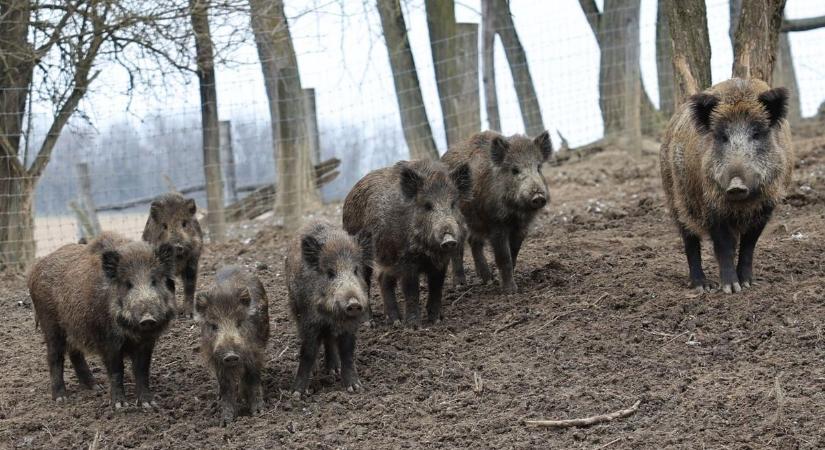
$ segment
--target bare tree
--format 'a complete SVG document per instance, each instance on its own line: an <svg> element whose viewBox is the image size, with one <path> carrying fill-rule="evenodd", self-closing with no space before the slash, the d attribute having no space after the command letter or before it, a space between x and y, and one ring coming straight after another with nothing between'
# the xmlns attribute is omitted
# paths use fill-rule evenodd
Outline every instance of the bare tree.
<svg viewBox="0 0 825 450"><path fill-rule="evenodd" d="M383 33L387 48L404 135L412 159L438 159L439 155L433 137L423 100L416 68L407 34L407 30L399 0L377 0L377 6L381 20Z"/></svg>
<svg viewBox="0 0 825 450"><path fill-rule="evenodd" d="M491 130L501 131L501 126L497 95L495 75L494 53L495 37L496 33L495 24L495 14L493 10L493 0L481 0L482 10L482 73L485 97L485 107L488 120L488 125Z"/></svg>
<svg viewBox="0 0 825 450"><path fill-rule="evenodd" d="M460 112L458 106L458 97L460 90L460 72L458 52L457 24L455 19L454 0L426 0L425 5L429 34L431 50L438 92L443 118L448 147L460 141L465 137L460 135Z"/></svg>
<svg viewBox="0 0 825 450"><path fill-rule="evenodd" d="M604 0L604 10L600 13L594 0L580 0L580 5L586 16L600 49L600 66L599 79L600 107L604 124L606 138L611 139L624 136L631 142L640 142L641 130L640 110L643 96L639 62L639 22L640 0Z"/></svg>
<svg viewBox="0 0 825 450"><path fill-rule="evenodd" d="M673 114L676 101L676 92L674 88L674 80L672 66L672 48L669 21L666 12L667 4L668 0L658 0L657 7L656 38L656 48L657 78L659 91L660 105L659 110L668 118Z"/></svg>
<svg viewBox="0 0 825 450"><path fill-rule="evenodd" d="M537 95L530 71L525 51L516 30L512 17L508 0L490 0L492 4L492 12L495 16L494 27L502 42L513 79L526 133L531 136L536 136L545 130Z"/></svg>
<svg viewBox="0 0 825 450"><path fill-rule="evenodd" d="M314 181L309 138L305 121L305 95L302 87L295 53L282 1L249 0L252 27L262 66L270 111L278 174L276 193L276 211L284 217L284 225L292 229L299 225L305 208L318 201L318 193Z"/></svg>
<svg viewBox="0 0 825 450"><path fill-rule="evenodd" d="M673 71L677 89L677 104L681 103L687 96L707 88L711 83L711 69L710 64L711 50L707 25L706 7L704 0L666 0L665 4L671 38L672 48Z"/></svg>
<svg viewBox="0 0 825 450"><path fill-rule="evenodd" d="M773 68L776 57L779 34L782 25L785 0L743 0L734 37L734 50L733 75L737 77L746 78L752 77L764 80L768 84L772 84Z"/></svg>
<svg viewBox="0 0 825 450"><path fill-rule="evenodd" d="M203 163L207 196L207 223L210 238L215 241L222 241L225 236L225 222L222 179L219 147L220 139L218 122L217 95L214 65L214 54L209 22L209 0L189 0L191 20L193 28L197 59L197 73L199 81L201 108L203 159Z"/></svg>

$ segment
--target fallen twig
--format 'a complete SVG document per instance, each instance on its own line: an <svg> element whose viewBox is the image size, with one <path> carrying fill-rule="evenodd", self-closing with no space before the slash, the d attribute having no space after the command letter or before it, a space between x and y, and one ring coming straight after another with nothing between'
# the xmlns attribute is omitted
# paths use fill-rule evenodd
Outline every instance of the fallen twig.
<svg viewBox="0 0 825 450"><path fill-rule="evenodd" d="M558 428L581 427L591 426L597 424L611 421L618 418L624 418L633 414L638 410L641 400L637 400L631 407L611 413L584 418L563 420L529 420L525 421L526 425L531 426Z"/></svg>
<svg viewBox="0 0 825 450"><path fill-rule="evenodd" d="M470 287L458 297L451 303L451 306L455 306L458 301L459 301L473 289L473 287Z"/></svg>
<svg viewBox="0 0 825 450"><path fill-rule="evenodd" d="M513 327L522 323L528 320L530 316L524 315L514 321L513 321L499 327L495 330L494 329L494 334L498 334L500 332Z"/></svg>
<svg viewBox="0 0 825 450"><path fill-rule="evenodd" d="M477 394L481 394L483 390L483 381L478 373L479 372L474 372L473 375L474 386L473 389Z"/></svg>
<svg viewBox="0 0 825 450"><path fill-rule="evenodd" d="M609 442L606 444L600 447L597 448L600 450L606 448L611 445L615 443L620 441L623 438L618 438L614 440Z"/></svg>

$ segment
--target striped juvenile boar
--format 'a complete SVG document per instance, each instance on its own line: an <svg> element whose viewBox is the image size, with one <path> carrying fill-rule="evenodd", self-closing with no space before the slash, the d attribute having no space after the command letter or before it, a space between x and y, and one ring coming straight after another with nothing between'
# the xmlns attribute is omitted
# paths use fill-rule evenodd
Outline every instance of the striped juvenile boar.
<svg viewBox="0 0 825 450"><path fill-rule="evenodd" d="M222 421L224 426L238 415L238 397L246 401L251 414L255 415L261 410L263 403L261 377L264 364L264 354L269 334L268 300L263 285L257 277L236 266L229 266L219 270L216 275L216 286L206 292L197 294L195 305L195 317L201 324L200 350L206 364L217 378L222 412Z"/></svg>
<svg viewBox="0 0 825 450"><path fill-rule="evenodd" d="M198 274L198 265L203 245L203 234L195 214L197 209L194 199L188 199L177 193L167 193L158 197L151 203L150 214L144 229L142 239L154 245L165 243L172 245L175 253L175 274L182 279L183 285L184 302L179 311L188 317L192 317L194 298Z"/></svg>
<svg viewBox="0 0 825 450"><path fill-rule="evenodd" d="M112 233L105 233L87 244L72 244L64 246L35 263L28 277L28 285L38 322L45 336L53 399L59 402L65 400L66 392L63 373L64 357L67 352L81 385L90 389L96 385L85 359L85 353L96 353L100 355L108 373L112 406L118 410L126 404L123 382L124 356L131 356L138 405L148 408L156 406L149 385L149 370L155 342L174 316L174 251L171 245L163 244L155 248L144 242L133 242Z"/></svg>
<svg viewBox="0 0 825 450"><path fill-rule="evenodd" d="M533 140L521 135L505 137L493 131L487 131L475 135L451 149L443 155L442 161L453 169L465 164L469 165L473 181L472 195L461 202L461 210L466 220L469 231L468 241L470 245L478 275L484 283L492 281L492 274L485 257L483 249L486 240L491 243L504 292L513 294L517 289L513 274L517 258L531 222L549 200L548 188L541 169L543 164L552 153L552 144L547 130ZM453 267L456 284L465 284L465 275L463 261L463 245L453 257Z"/></svg>
<svg viewBox="0 0 825 450"><path fill-rule="evenodd" d="M771 88L759 79L746 80L734 78L723 82L689 98L679 109L669 123L660 152L661 172L668 207L680 231L688 261L691 287L701 292L710 291L711 287L702 269L701 238L710 235L719 266L721 288L724 293L738 292L753 283L752 265L755 246L775 207L781 200L791 180L794 156L786 114L788 93L784 88ZM738 263L734 264L738 247Z"/></svg>
<svg viewBox="0 0 825 450"><path fill-rule="evenodd" d="M357 236L368 235L379 282L387 319L390 324L401 326L395 290L399 278L406 305L406 322L414 328L420 322L419 303L419 278L422 273L426 274L429 288L429 296L427 304L428 324L441 320L441 299L446 269L451 257L464 244L465 224L458 207L460 198L471 193L472 185L469 167L464 164L450 172L443 163L435 161L401 161L392 166L371 172L357 182L346 198L343 207L343 227L349 234ZM365 275L368 285L373 271L368 269Z"/></svg>
<svg viewBox="0 0 825 450"><path fill-rule="evenodd" d="M368 301L363 273L368 263L368 256L355 240L342 230L322 222L314 222L305 227L289 248L285 264L290 312L295 322L301 343L299 367L292 389L295 397L308 393L309 378L316 361L320 342L324 345L326 370L333 374L340 373L344 387L351 392L360 391L361 386L354 360L357 327L367 317Z"/></svg>

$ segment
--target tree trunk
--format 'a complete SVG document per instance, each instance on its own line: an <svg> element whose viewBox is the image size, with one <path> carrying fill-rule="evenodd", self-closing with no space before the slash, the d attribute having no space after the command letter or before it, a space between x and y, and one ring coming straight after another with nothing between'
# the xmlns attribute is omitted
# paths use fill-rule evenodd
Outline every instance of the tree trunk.
<svg viewBox="0 0 825 450"><path fill-rule="evenodd" d="M495 15L495 26L503 45L512 75L525 129L526 134L530 136L537 136L545 130L542 118L541 111L536 92L530 72L525 51L517 34L507 0L491 0L493 4L493 11Z"/></svg>
<svg viewBox="0 0 825 450"><path fill-rule="evenodd" d="M488 121L488 128L497 131L501 131L501 125L498 104L495 75L494 55L496 30L495 27L495 15L493 9L493 0L482 0L482 51L483 81L485 97L485 108Z"/></svg>
<svg viewBox="0 0 825 450"><path fill-rule="evenodd" d="M197 59L197 72L199 81L202 123L203 160L207 198L207 215L206 220L210 238L214 241L222 241L225 237L226 226L224 213L223 186L220 159L220 140L218 119L216 81L215 77L213 47L209 24L209 0L190 0L190 14L195 40Z"/></svg>
<svg viewBox="0 0 825 450"><path fill-rule="evenodd" d="M278 176L276 194L276 212L284 217L284 226L289 229L295 229L300 225L305 208L318 201L317 189L314 185L309 144L305 120L305 94L302 88L295 54L282 1L250 0L252 23L264 74L268 97L270 104L271 120L279 122L277 126L273 125L273 131L277 130L278 134L272 136L279 150L276 154ZM275 73L265 73L273 69Z"/></svg>
<svg viewBox="0 0 825 450"><path fill-rule="evenodd" d="M12 168L4 156L0 161L0 216L0 270L10 269L20 271L24 270L35 257L35 244L33 232L33 205L34 183L32 179Z"/></svg>
<svg viewBox="0 0 825 450"><path fill-rule="evenodd" d="M458 60L458 45L457 28L453 0L426 0L425 4L431 49L437 87L443 118L448 148L462 140L460 129L460 113L458 109L460 90L460 79L461 75Z"/></svg>
<svg viewBox="0 0 825 450"><path fill-rule="evenodd" d="M470 23L457 24L456 46L458 67L462 68L457 80L458 84L457 108L459 125L458 134L463 141L472 135L481 131L480 112L479 65L478 36L478 25Z"/></svg>
<svg viewBox="0 0 825 450"><path fill-rule="evenodd" d="M758 78L772 85L772 76L777 50L779 33L782 23L785 0L742 0L742 8L739 17L734 38L734 51L733 76L743 78Z"/></svg>
<svg viewBox="0 0 825 450"><path fill-rule="evenodd" d="M640 93L641 85L639 73L639 20L640 0L606 0L599 27L600 57L599 89L600 95L600 106L604 123L604 134L608 138L624 135L634 141L636 136L641 133L631 109L635 107L637 115L640 104Z"/></svg>
<svg viewBox="0 0 825 450"><path fill-rule="evenodd" d="M672 50L670 29L666 11L668 0L658 0L657 9L656 38L657 76L659 92L659 111L668 118L675 112L674 106L676 102L672 61Z"/></svg>
<svg viewBox="0 0 825 450"><path fill-rule="evenodd" d="M673 71L677 89L676 104L681 104L687 96L691 95L710 87L712 81L710 64L711 50L708 33L705 0L665 0L666 13L670 29L673 59Z"/></svg>
<svg viewBox="0 0 825 450"><path fill-rule="evenodd" d="M435 144L423 100L416 68L407 34L407 29L401 9L399 0L378 0L377 4L393 76L393 80L402 124L411 159L438 159L439 155Z"/></svg>

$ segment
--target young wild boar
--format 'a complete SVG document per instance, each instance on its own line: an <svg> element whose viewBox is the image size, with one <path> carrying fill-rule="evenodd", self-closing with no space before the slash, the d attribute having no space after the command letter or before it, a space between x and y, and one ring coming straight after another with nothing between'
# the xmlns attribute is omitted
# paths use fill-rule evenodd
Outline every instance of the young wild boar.
<svg viewBox="0 0 825 450"><path fill-rule="evenodd" d="M361 387L354 361L357 327L367 316L368 300L363 273L369 262L364 249L350 236L343 231L326 223L316 222L306 226L289 248L285 264L290 311L296 324L301 343L299 367L292 389L296 397L308 393L309 378L316 360L320 341L324 345L326 369L333 374L340 372L344 387L351 392L360 391Z"/></svg>
<svg viewBox="0 0 825 450"><path fill-rule="evenodd" d="M507 138L492 131L487 131L475 135L443 154L442 161L453 169L465 164L470 166L473 183L472 195L460 203L461 210L466 220L469 231L468 239L479 277L486 283L493 279L483 251L485 241L490 241L501 278L501 286L506 293L514 293L517 289L513 274L518 254L531 222L541 208L547 204L549 195L547 185L541 170L543 164L552 153L552 144L547 130L533 140L518 134ZM456 284L465 284L463 245L453 257L453 267Z"/></svg>
<svg viewBox="0 0 825 450"><path fill-rule="evenodd" d="M195 216L196 206L194 199L188 199L177 193L168 193L155 198L150 207L150 214L144 229L142 239L154 245L165 243L171 244L175 252L175 274L183 280L184 300L183 307L179 310L187 316L191 317L198 273L198 264L202 249L203 234L198 221Z"/></svg>
<svg viewBox="0 0 825 450"><path fill-rule="evenodd" d="M64 246L35 263L28 277L28 285L38 322L45 336L53 399L59 402L65 400L66 392L63 374L64 359L66 351L82 386L92 388L95 384L83 354L96 353L101 356L108 373L112 405L118 410L126 404L123 382L124 356L131 356L138 405L148 408L156 406L149 385L149 370L155 342L174 316L174 249L167 243L154 248L147 243L130 241L112 233L104 233L87 244L72 244Z"/></svg>
<svg viewBox="0 0 825 450"><path fill-rule="evenodd" d="M754 248L775 207L780 201L791 178L794 159L789 126L785 119L788 93L784 88L772 89L760 80L730 79L690 98L679 109L669 123L660 152L661 172L668 207L681 233L688 262L691 287L701 292L711 290L702 268L700 238L709 234L719 264L721 288L725 293L737 292L753 283L752 266ZM734 266L738 242L739 262Z"/></svg>
<svg viewBox="0 0 825 450"><path fill-rule="evenodd" d="M257 277L236 266L230 266L218 270L216 286L205 293L198 294L195 304L195 317L201 324L200 349L205 362L217 378L224 425L236 418L238 409L237 402L238 397L245 399L253 416L261 410L263 403L261 375L264 364L264 354L269 334L268 300L263 286Z"/></svg>
<svg viewBox="0 0 825 450"><path fill-rule="evenodd" d="M441 299L446 269L450 258L463 245L465 232L464 220L458 208L458 201L471 193L472 185L469 167L464 163L449 173L445 165L436 161L401 161L390 167L373 171L357 182L345 200L343 208L343 227L349 234L360 236L367 235L376 268L387 319L389 323L399 327L400 321L395 289L399 278L406 303L406 321L411 327L419 324L419 276L423 273L427 276L429 291L427 306L428 322L433 323L441 319ZM364 274L368 284L373 271L369 269Z"/></svg>

